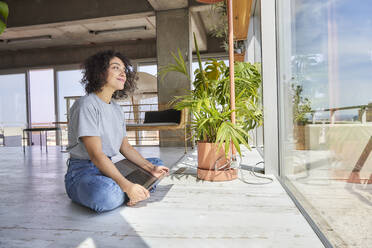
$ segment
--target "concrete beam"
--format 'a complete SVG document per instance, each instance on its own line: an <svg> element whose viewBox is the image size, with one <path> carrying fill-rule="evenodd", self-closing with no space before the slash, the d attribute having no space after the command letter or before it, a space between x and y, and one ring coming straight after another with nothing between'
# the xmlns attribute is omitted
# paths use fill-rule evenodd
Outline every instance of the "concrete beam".
<svg viewBox="0 0 372 248"><path fill-rule="evenodd" d="M7 0L9 8L8 28L45 24L96 18L132 14L153 11L152 7L147 0L138 0L134 1L130 0L108 0L104 1L100 0L49 0Z"/></svg>
<svg viewBox="0 0 372 248"><path fill-rule="evenodd" d="M149 40L132 41L117 43L106 43L98 45L67 47L48 48L40 49L31 49L0 53L1 60L0 61L0 70L20 68L42 67L58 65L80 64L89 56L99 51L109 49L113 49L121 52L130 59L149 58L156 58L156 39L147 39Z"/></svg>
<svg viewBox="0 0 372 248"><path fill-rule="evenodd" d="M152 58L156 58L156 39L148 39L150 40L133 41L122 43L106 43L98 45L66 47L60 47L33 49L28 49L13 51L0 52L0 70L5 70L21 68L40 67L46 66L61 65L77 64L82 62L84 58L85 58L99 50L112 49L118 50L122 52L131 59ZM216 39L215 37L207 36L208 50L202 53L202 55L208 56L208 54L219 54L226 53L220 45L223 39Z"/></svg>
<svg viewBox="0 0 372 248"><path fill-rule="evenodd" d="M148 0L148 1L154 9L155 10L157 11L175 9L184 8L188 7L188 0Z"/></svg>

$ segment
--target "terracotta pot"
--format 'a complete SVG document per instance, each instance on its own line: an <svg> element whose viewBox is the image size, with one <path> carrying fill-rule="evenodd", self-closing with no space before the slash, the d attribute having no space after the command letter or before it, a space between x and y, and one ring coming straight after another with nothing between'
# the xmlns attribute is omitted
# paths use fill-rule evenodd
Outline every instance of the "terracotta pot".
<svg viewBox="0 0 372 248"><path fill-rule="evenodd" d="M225 168L224 165L229 161L225 157L224 147L221 147L217 153L218 144L212 143L198 142L198 164L197 175L199 179L210 181L226 181L233 180L237 178L237 169L231 169L228 164Z"/></svg>
<svg viewBox="0 0 372 248"><path fill-rule="evenodd" d="M239 53L241 54L234 53L234 61L240 62L244 62L245 53Z"/></svg>
<svg viewBox="0 0 372 248"><path fill-rule="evenodd" d="M294 138L296 141L296 150L306 150L305 141L305 125L294 125L294 131L293 129L294 134Z"/></svg>

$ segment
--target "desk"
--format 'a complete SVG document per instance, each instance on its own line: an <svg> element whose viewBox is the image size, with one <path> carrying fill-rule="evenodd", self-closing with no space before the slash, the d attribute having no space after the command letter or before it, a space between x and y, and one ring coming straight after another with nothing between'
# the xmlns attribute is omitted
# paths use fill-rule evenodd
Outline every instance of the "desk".
<svg viewBox="0 0 372 248"><path fill-rule="evenodd" d="M45 132L45 136L46 136L45 140L46 152L48 152L47 137L47 132L50 131L55 131L57 137L57 132L61 138L62 137L61 130L61 128L57 127L32 127L34 128L29 128L23 129L22 138L22 140L26 139L29 137L25 138L25 133L31 132L40 132L40 148L42 151L42 132ZM23 145L23 151L25 154L25 145ZM56 141L56 146L57 144L57 139ZM61 148L62 150L62 146L61 144Z"/></svg>

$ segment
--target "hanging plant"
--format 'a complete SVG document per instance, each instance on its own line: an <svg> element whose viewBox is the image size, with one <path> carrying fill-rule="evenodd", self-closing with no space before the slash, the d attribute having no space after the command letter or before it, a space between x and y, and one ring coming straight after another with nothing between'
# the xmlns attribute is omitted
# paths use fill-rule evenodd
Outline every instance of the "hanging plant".
<svg viewBox="0 0 372 248"><path fill-rule="evenodd" d="M220 17L214 21L210 32L211 35L217 38L222 38L223 40L221 44L221 47L226 51L228 51L228 21L227 10L227 6L225 1L221 1L212 5L210 16L216 15Z"/></svg>
<svg viewBox="0 0 372 248"><path fill-rule="evenodd" d="M210 16L217 15L220 17L212 23L214 23L212 26L210 34L215 37L218 38L222 38L223 40L221 43L221 48L223 48L227 53L229 49L228 34L228 17L227 6L226 1L219 1L212 5ZM245 47L244 40L235 40L233 45L234 47L234 53L239 54L243 54L245 51Z"/></svg>

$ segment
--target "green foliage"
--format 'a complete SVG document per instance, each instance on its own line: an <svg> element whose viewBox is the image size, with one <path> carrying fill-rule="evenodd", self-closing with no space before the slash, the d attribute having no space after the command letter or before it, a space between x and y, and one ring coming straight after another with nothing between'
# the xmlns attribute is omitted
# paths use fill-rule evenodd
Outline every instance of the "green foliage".
<svg viewBox="0 0 372 248"><path fill-rule="evenodd" d="M228 51L228 20L227 9L227 5L225 1L221 1L223 2L219 2L212 5L210 16L219 16L218 20L214 19L211 21L212 25L211 30L211 34L217 38L223 38L223 43L222 41L221 47L225 49L225 51Z"/></svg>
<svg viewBox="0 0 372 248"><path fill-rule="evenodd" d="M6 27L7 18L8 18L9 11L7 3L0 1L0 33L1 35L4 31Z"/></svg>
<svg viewBox="0 0 372 248"><path fill-rule="evenodd" d="M298 85L292 84L291 86L294 94L292 99L293 103L293 113L294 123L298 124L299 125L305 125L307 121L307 119L306 115L310 113L311 113L312 109L311 108L311 101L307 98L302 97L303 87L302 85Z"/></svg>
<svg viewBox="0 0 372 248"><path fill-rule="evenodd" d="M178 72L183 74L190 80L186 65L181 52L178 48L178 58L172 51L171 54L175 62L176 63L172 64L171 63L165 66L161 67L160 73L159 73L161 77L161 80L163 80L167 73L172 72L170 71Z"/></svg>
<svg viewBox="0 0 372 248"><path fill-rule="evenodd" d="M176 96L171 103L177 109L181 109L188 108L194 117L191 123L191 127L194 132L194 136L197 140L212 143L218 143L220 147L225 142L226 157L232 142L241 156L239 144L243 144L249 149L248 141L249 137L248 131L262 124L262 111L259 105L259 101L260 97L259 90L261 83L260 65L240 62L235 63L235 78L236 100L236 125L230 121L231 112L230 101L230 80L229 69L224 62L213 59L208 60L203 69L196 41L194 36L195 45L197 52L199 68L194 71L195 79L193 82L194 90L189 91L188 94L181 96ZM171 68L176 68L168 65L165 69L165 73L169 72ZM177 58L176 62L185 60ZM172 70L179 72L181 70Z"/></svg>
<svg viewBox="0 0 372 248"><path fill-rule="evenodd" d="M211 5L212 7L209 16L211 20L210 21L212 25L211 26L210 34L215 37L218 38L222 38L223 40L220 47L224 49L224 50L228 52L229 48L228 27L228 16L227 1L222 1ZM245 50L245 45L243 40L235 40L233 43L234 53L240 54L244 52ZM215 17L217 16L218 18Z"/></svg>

